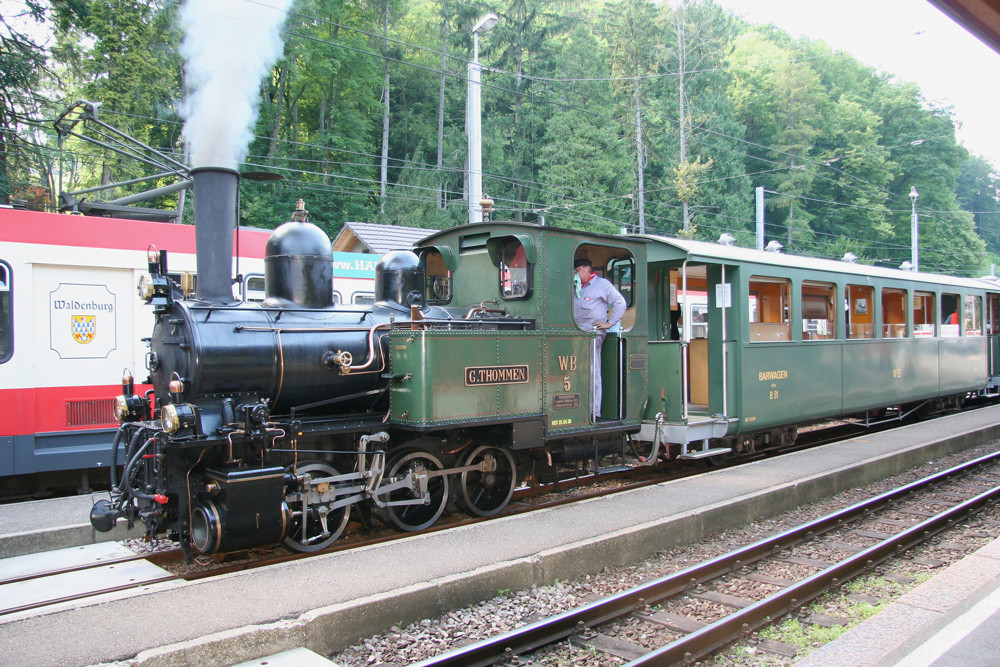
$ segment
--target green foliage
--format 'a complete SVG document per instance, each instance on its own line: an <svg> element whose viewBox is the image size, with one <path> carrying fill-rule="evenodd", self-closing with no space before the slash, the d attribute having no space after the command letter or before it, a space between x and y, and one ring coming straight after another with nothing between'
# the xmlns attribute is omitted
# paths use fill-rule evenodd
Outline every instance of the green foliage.
<svg viewBox="0 0 1000 667"><path fill-rule="evenodd" d="M471 26L487 11L497 11L501 22L479 38L483 83L484 190L496 201L494 216L613 233L638 223L640 185L647 229L712 241L727 231L742 245L753 246L754 186L767 190L767 240L778 239L791 251L837 258L850 251L866 262L896 266L909 257L911 204L907 193L917 187L921 270L978 276L1000 255L1000 176L993 166L957 145L951 112L928 104L917 87L882 75L822 43L792 37L771 26L751 26L707 0L662 3L645 0L508 0L491 4L478 0L297 0L284 29L284 53L260 86L259 115L244 170L280 173L283 182L243 181L241 223L272 227L287 219L297 199L305 199L311 218L333 235L349 219L434 228L463 224L467 217L465 198L467 63L472 54ZM48 25L57 37L49 50L11 28L13 16L0 17L0 197L34 186L40 203L52 199L58 169L52 131L38 120L55 117L67 102L82 98L102 102L100 118L160 150L180 156L183 88L176 3L162 0L28 0L28 19ZM65 190L149 173L145 166L68 140L59 156ZM389 73L388 185L383 205L380 181L386 66Z"/></svg>

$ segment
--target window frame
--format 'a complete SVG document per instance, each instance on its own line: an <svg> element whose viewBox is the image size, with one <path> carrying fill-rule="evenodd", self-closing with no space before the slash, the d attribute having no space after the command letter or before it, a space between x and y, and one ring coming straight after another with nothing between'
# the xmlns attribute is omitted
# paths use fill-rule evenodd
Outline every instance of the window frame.
<svg viewBox="0 0 1000 667"><path fill-rule="evenodd" d="M499 295L504 301L522 301L530 299L533 294L533 282L534 264L527 259L527 251L519 238L513 236L502 239L497 245L497 283ZM515 245L517 247L511 260L517 263L519 251L524 261L524 266L513 266L506 263L508 249ZM524 282L516 282L512 272L524 270ZM509 292L505 289L505 283L510 285Z"/></svg>
<svg viewBox="0 0 1000 667"><path fill-rule="evenodd" d="M751 343L780 342L787 342L791 340L792 282L788 277L758 275L751 275L747 284L747 309L749 321L748 331ZM763 305L765 299L774 297L773 290L765 290L760 286L777 285L777 291L779 320L764 319L765 309ZM771 306L767 311L774 311Z"/></svg>
<svg viewBox="0 0 1000 667"><path fill-rule="evenodd" d="M962 296L962 316L960 317L962 337L981 337L984 335L983 326L984 321L983 300L980 295L972 294L966 294Z"/></svg>
<svg viewBox="0 0 1000 667"><path fill-rule="evenodd" d="M910 338L910 331L908 311L911 306L909 299L910 290L898 287L882 286L880 293L880 311L882 317L880 331L880 337L884 339ZM899 310L895 307L899 299ZM901 313L902 321L898 320Z"/></svg>
<svg viewBox="0 0 1000 667"><path fill-rule="evenodd" d="M805 280L800 284L800 311L802 326L802 340L808 342L838 339L837 305L837 295L838 287L836 283L823 281ZM806 297L827 297L826 304L827 317L823 318L807 317L807 302L817 301L813 298L807 299ZM807 321L812 322L826 321L827 335L817 333L813 335L811 330L807 330ZM806 289L817 290L807 295ZM817 330L820 328L817 323Z"/></svg>
<svg viewBox="0 0 1000 667"><path fill-rule="evenodd" d="M0 269L5 275L5 279L0 280L0 364L4 364L13 358L15 342L13 298L14 292L14 280L12 268L8 262L0 259Z"/></svg>
<svg viewBox="0 0 1000 667"><path fill-rule="evenodd" d="M845 327L845 335L847 340L870 340L875 338L874 313L875 305L875 286L852 283L847 283L844 288L846 308ZM864 315L868 316L868 322L855 323L854 319L855 315ZM865 299L864 310L858 310L863 306L860 302L863 297ZM856 335L859 331L863 335Z"/></svg>
<svg viewBox="0 0 1000 667"><path fill-rule="evenodd" d="M913 322L913 337L936 337L938 332L937 321L937 296L934 292L914 290L912 300ZM926 316L920 318L922 321L918 323L917 312L919 312L931 315L929 323ZM929 331L926 329L921 330L920 327L930 327ZM921 308L917 308L918 301L921 302Z"/></svg>

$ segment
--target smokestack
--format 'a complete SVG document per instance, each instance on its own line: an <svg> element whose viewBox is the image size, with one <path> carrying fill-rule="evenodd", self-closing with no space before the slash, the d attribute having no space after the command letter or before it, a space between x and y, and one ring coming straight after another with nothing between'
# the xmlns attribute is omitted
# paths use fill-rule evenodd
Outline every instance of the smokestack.
<svg viewBox="0 0 1000 667"><path fill-rule="evenodd" d="M203 167L190 170L193 182L197 262L197 297L203 300L216 303L228 303L233 301L232 285L233 238L236 219L236 206L239 171L215 167Z"/></svg>

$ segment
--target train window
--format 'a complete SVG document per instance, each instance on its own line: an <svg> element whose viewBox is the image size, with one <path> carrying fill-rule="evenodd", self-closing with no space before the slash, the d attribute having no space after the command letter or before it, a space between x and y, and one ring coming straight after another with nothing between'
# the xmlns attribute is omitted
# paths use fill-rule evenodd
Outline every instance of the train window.
<svg viewBox="0 0 1000 667"><path fill-rule="evenodd" d="M749 282L750 342L785 341L790 340L790 323L789 319L790 303L790 282L786 279L752 276Z"/></svg>
<svg viewBox="0 0 1000 667"><path fill-rule="evenodd" d="M802 283L802 299L801 303L802 311L803 340L819 340L836 338L837 334L836 307L836 285L827 283Z"/></svg>
<svg viewBox="0 0 1000 667"><path fill-rule="evenodd" d="M499 285L501 295L507 300L516 300L527 299L531 293L531 266L527 261L524 248L518 239L508 239L499 248Z"/></svg>
<svg viewBox="0 0 1000 667"><path fill-rule="evenodd" d="M882 293L882 338L902 338L908 336L907 321L907 290L888 288L883 288Z"/></svg>
<svg viewBox="0 0 1000 667"><path fill-rule="evenodd" d="M249 274L244 277L243 286L243 301L258 302L264 300L266 295L265 290L265 279L263 275L257 274Z"/></svg>
<svg viewBox="0 0 1000 667"><path fill-rule="evenodd" d="M355 292L352 298L352 303L356 305L369 305L374 304L375 301L373 292Z"/></svg>
<svg viewBox="0 0 1000 667"><path fill-rule="evenodd" d="M846 306L845 311L847 327L847 339L867 339L874 338L874 326L872 312L874 305L874 288L862 285L847 285L846 290Z"/></svg>
<svg viewBox="0 0 1000 667"><path fill-rule="evenodd" d="M956 294L941 294L941 316L940 337L957 337L960 335L959 330L959 296Z"/></svg>
<svg viewBox="0 0 1000 667"><path fill-rule="evenodd" d="M335 289L332 294L333 300L333 305L339 305L343 303L343 299L341 293Z"/></svg>
<svg viewBox="0 0 1000 667"><path fill-rule="evenodd" d="M430 304L446 304L452 300L452 274L446 267L443 255L436 249L428 249L421 254L421 260L423 264L425 276L425 301Z"/></svg>
<svg viewBox="0 0 1000 667"><path fill-rule="evenodd" d="M0 363L4 363L12 358L14 341L13 337L12 286L12 274L10 266L6 262L0 261Z"/></svg>
<svg viewBox="0 0 1000 667"><path fill-rule="evenodd" d="M627 307L631 307L634 302L633 286L634 282L634 262L631 258L612 260L608 267L609 278L616 288L623 296L625 299Z"/></svg>
<svg viewBox="0 0 1000 667"><path fill-rule="evenodd" d="M964 298L963 328L962 335L967 336L983 336L983 320L982 297L973 295L965 295Z"/></svg>
<svg viewBox="0 0 1000 667"><path fill-rule="evenodd" d="M913 302L914 336L921 337L932 337L936 335L935 313L936 313L935 302L935 294L926 292L915 292Z"/></svg>

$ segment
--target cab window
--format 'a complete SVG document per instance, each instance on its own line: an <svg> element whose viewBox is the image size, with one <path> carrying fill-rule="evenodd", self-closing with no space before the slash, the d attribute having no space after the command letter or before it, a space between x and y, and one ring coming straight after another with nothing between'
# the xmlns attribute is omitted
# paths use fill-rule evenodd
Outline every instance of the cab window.
<svg viewBox="0 0 1000 667"><path fill-rule="evenodd" d="M902 338L908 336L907 323L907 290L884 288L882 292L882 338Z"/></svg>
<svg viewBox="0 0 1000 667"><path fill-rule="evenodd" d="M10 360L12 356L14 343L13 334L12 289L12 275L10 265L0 260L0 363L4 363Z"/></svg>
<svg viewBox="0 0 1000 667"><path fill-rule="evenodd" d="M750 342L785 341L790 340L790 283L787 279L752 276L749 282Z"/></svg>
<svg viewBox="0 0 1000 667"><path fill-rule="evenodd" d="M802 312L803 340L820 340L837 338L836 299L836 285L828 283L807 283L802 284L802 295L801 308Z"/></svg>
<svg viewBox="0 0 1000 667"><path fill-rule="evenodd" d="M521 243L516 239L508 239L499 247L499 263L498 272L500 293L505 300L520 300L527 299L531 294L531 266L527 261L525 250Z"/></svg>
<svg viewBox="0 0 1000 667"><path fill-rule="evenodd" d="M983 319L982 298L974 295L964 295L964 312L962 336L983 336Z"/></svg>
<svg viewBox="0 0 1000 667"><path fill-rule="evenodd" d="M424 297L427 304L445 305L452 300L452 276L445 264L444 258L440 251L432 248L422 253L421 258L423 265L425 277L425 292Z"/></svg>
<svg viewBox="0 0 1000 667"><path fill-rule="evenodd" d="M630 259L616 259L611 262L608 267L609 278L617 290L621 293L625 300L627 307L631 307L634 302L634 288L633 290L635 269L634 262Z"/></svg>
<svg viewBox="0 0 1000 667"><path fill-rule="evenodd" d="M874 307L874 288L862 285L848 285L846 289L846 306L845 310L847 326L847 339L869 339L874 338L874 324L872 315Z"/></svg>

